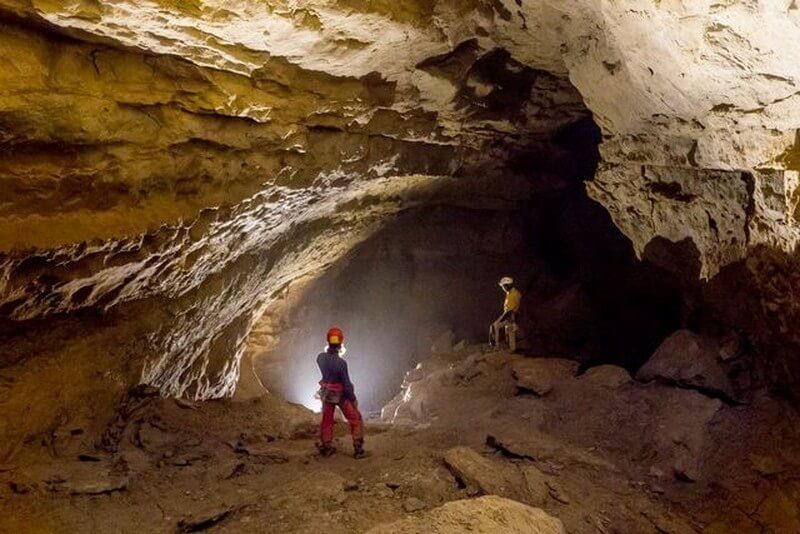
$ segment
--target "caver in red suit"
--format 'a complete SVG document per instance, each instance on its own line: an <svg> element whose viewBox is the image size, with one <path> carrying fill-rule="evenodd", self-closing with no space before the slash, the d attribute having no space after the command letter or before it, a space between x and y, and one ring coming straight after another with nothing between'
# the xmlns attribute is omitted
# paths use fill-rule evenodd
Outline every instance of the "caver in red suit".
<svg viewBox="0 0 800 534"><path fill-rule="evenodd" d="M327 334L328 345L326 351L317 355L317 362L322 374L319 394L322 401L322 417L320 429L320 453L324 456L328 456L336 451L332 444L335 412L337 405L349 423L353 440L354 458L360 458L364 456L363 420L358 408L353 385L349 377L347 363L341 356L344 350L343 344L344 336L340 328L332 327Z"/></svg>

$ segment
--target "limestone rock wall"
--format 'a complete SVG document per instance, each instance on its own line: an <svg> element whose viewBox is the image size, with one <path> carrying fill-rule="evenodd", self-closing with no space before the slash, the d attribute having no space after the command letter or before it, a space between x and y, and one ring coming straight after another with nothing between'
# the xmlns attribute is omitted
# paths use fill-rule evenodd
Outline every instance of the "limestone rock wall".
<svg viewBox="0 0 800 534"><path fill-rule="evenodd" d="M352 32L321 32L313 14L289 14L283 7L241 3L241 10L187 3L4 2L0 4L2 66L0 77L0 192L0 308L4 343L0 359L3 393L2 458L10 457L36 435L46 442L59 432L94 429L124 388L140 380L158 386L164 394L202 398L232 395L238 378L241 353L253 322L291 280L314 276L375 230L395 210L435 199L442 184L458 176L495 176L515 144L546 146L551 132L589 114L576 90L565 79L525 67L504 52L470 41L456 49L427 36L428 48L408 39L403 29L409 24L384 13L368 15L326 13L349 20ZM365 38L383 38L384 59L367 61ZM258 35L280 34L268 43L252 44L255 27ZM432 85L424 91L411 81L420 76ZM420 27L413 37L417 40L436 31ZM418 69L405 63L430 59ZM297 50L271 48L295 43ZM505 136L517 130L530 134Z"/></svg>
<svg viewBox="0 0 800 534"><path fill-rule="evenodd" d="M18 439L57 427L52 414L107 386L89 371L114 375L119 388L139 377L170 394L209 397L231 394L246 333L265 305L290 281L326 267L395 210L408 203L435 201L439 180L476 176L501 189L510 175L525 173L513 156L523 150L547 154L561 129L592 114L603 131L603 165L588 191L605 206L639 253L696 278L711 278L761 246L790 255L797 241L796 204L800 67L791 44L800 34L800 15L794 0L723 2L585 0L567 3L551 0L352 1L348 0L193 1L0 0L0 314L5 342L0 356L3 390L1 410L22 414L36 402L57 406L2 430ZM51 395L36 387L44 373L67 369L70 356L84 362L86 372ZM110 333L85 346L101 317ZM663 243L683 243L680 254L665 253ZM49 330L52 321L63 321L64 329Z"/></svg>
<svg viewBox="0 0 800 534"><path fill-rule="evenodd" d="M633 9L624 2L591 0L570 3L539 1L354 3L330 1L220 2L38 2L5 0L5 12L30 19L81 39L142 50L160 57L154 65L182 57L193 67L213 67L213 89L185 88L193 82L189 74L178 96L151 91L135 106L169 103L204 114L221 113L271 125L278 121L288 125L310 113L322 122L342 123L377 106L435 114L440 133L459 134L460 143L468 142L465 129L476 135L530 135L540 114L560 104L558 96L545 103L527 103L508 114L500 102L519 103L506 80L488 79L479 59L500 46L523 65L569 78L607 135L602 149L610 174L600 173L600 182L614 183L614 167L665 167L678 176L693 168L717 171L796 170L797 135L800 69L787 42L800 34L800 15L792 0L726 3L694 2L645 2ZM712 275L736 253L725 255L709 249L709 258L702 257L704 274ZM332 94L296 96L304 78L311 85L327 82ZM651 237L671 237L659 229L632 237L641 251ZM280 88L289 86L294 104L289 110L279 105ZM16 68L7 72L21 84L36 84L35 68L21 79ZM363 78L380 87L353 92L354 79ZM796 174L770 178L791 191ZM597 193L604 203L626 206L627 200ZM96 119L96 102L83 98L79 104L94 110L83 118ZM103 74L103 54L92 53L92 66ZM702 237L724 248L707 223ZM254 96L247 79L272 90ZM131 128L132 135L149 135L154 125ZM482 109L463 113L465 105L478 98ZM793 245L793 236L777 240L788 251ZM159 128L159 134L175 143L175 133ZM714 181L715 175L696 174L703 181ZM50 121L48 128L60 129L59 121ZM431 133L427 132L414 129L416 138Z"/></svg>

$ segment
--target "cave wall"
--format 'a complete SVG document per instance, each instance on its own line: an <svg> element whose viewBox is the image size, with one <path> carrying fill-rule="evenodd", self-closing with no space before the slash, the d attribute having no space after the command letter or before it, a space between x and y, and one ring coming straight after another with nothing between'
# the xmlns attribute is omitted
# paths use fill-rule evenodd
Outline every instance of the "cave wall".
<svg viewBox="0 0 800 534"><path fill-rule="evenodd" d="M164 393L205 398L232 394L249 330L267 305L292 281L320 273L402 207L437 198L442 180L477 177L489 180L520 174L514 154L558 150L555 133L591 114L603 132L602 162L586 189L606 208L639 255L692 283L734 270L770 299L753 298L750 338L794 338L776 325L793 314L794 262L800 71L789 42L800 33L800 16L793 0L729 3L652 1L631 9L626 2L587 0L567 4L546 0L354 2L348 0L140 2L0 0L0 266L0 307L4 344L0 358L3 393L5 455L31 436L50 432L97 391L115 392L140 379L158 386ZM798 376L796 360L785 354L778 363L788 376ZM56 378L75 359L83 370L71 380ZM25 416L34 404L53 407ZM765 324L773 336L757 332Z"/></svg>
<svg viewBox="0 0 800 534"><path fill-rule="evenodd" d="M446 177L491 174L517 140L497 141L495 128L536 127L544 133L588 113L576 91L565 80L515 64L507 55L472 45L420 67L450 87L448 113L463 123L453 132L437 112L418 106L419 91L372 70L333 73L310 69L266 51L240 53L248 65L226 62L232 50L168 49L71 26L99 20L106 29L124 27L121 19L106 24L96 17L121 7L159 17L191 6L7 3L0 5L4 67L0 88L0 141L6 154L0 172L4 202L0 216L3 275L1 280L3 408L8 415L1 428L4 459L40 435L45 443L66 428L87 427L93 418L101 421L124 389L140 380L159 387L164 394L201 398L232 395L239 375L239 362L252 323L291 280L315 275L372 232L391 212L435 196ZM508 89L499 100L467 86L466 79L500 76ZM518 109L528 101L540 107L506 121L507 105ZM206 12L190 12L192 26ZM73 22L57 23L49 18L62 15Z"/></svg>

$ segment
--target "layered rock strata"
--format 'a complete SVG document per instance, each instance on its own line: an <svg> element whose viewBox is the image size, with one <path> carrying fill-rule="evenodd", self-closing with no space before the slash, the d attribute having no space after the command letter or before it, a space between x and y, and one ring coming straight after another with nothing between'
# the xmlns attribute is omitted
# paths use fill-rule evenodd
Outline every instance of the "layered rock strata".
<svg viewBox="0 0 800 534"><path fill-rule="evenodd" d="M441 177L477 176L501 190L510 175L527 172L513 156L523 150L538 154L558 151L554 139L563 128L592 114L604 133L603 162L588 192L605 206L640 255L695 280L710 279L759 250L758 259L743 264L755 287L767 296L762 274L773 268L791 289L796 226L800 65L789 42L800 33L800 14L793 0L733 3L646 2L634 10L623 2L487 1L390 2L316 1L71 1L4 0L0 1L0 193L0 310L3 322L3 412L32 415L22 424L10 420L2 431L13 443L67 423L74 405L97 394L114 396L132 381L145 380L169 394L206 398L232 394L247 333L262 309L290 281L322 270L405 202L435 201ZM757 304L788 318L796 302L755 298ZM795 363L781 360L792 377Z"/></svg>

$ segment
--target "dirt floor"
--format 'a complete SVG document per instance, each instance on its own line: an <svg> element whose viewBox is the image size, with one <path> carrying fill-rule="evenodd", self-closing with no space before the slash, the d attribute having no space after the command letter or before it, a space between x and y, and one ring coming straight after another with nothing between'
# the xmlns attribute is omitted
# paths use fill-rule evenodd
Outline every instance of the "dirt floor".
<svg viewBox="0 0 800 534"><path fill-rule="evenodd" d="M20 452L10 465L0 466L0 531L5 532L361 532L411 516L418 518L447 502L491 493L535 506L560 519L569 533L696 532L800 532L800 414L763 394L746 405L730 405L697 392L657 383L645 384L632 381L622 369L604 366L576 376L577 370L559 360L527 359L478 347L467 347L458 352L432 357L407 375L401 394L384 411L384 419L368 424L367 459L353 460L345 424L337 425L338 454L326 459L315 455L316 414L269 396L241 403L226 401L195 403L159 398L152 389L140 386L130 392L101 441L75 430L61 431Z"/></svg>

